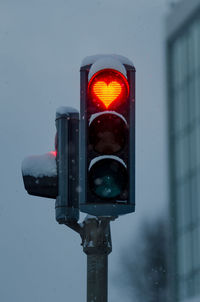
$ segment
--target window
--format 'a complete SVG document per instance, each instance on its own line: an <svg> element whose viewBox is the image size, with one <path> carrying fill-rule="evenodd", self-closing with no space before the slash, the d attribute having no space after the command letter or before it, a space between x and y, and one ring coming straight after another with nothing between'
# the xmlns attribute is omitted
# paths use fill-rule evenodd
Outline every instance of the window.
<svg viewBox="0 0 200 302"><path fill-rule="evenodd" d="M191 211L191 207L189 195L189 185L184 183L183 183L178 186L177 187L177 194L176 198L177 206L177 230L179 234L185 231L186 227L187 229L191 223L191 214L190 216Z"/></svg>
<svg viewBox="0 0 200 302"><path fill-rule="evenodd" d="M198 170L200 166L200 123L199 120L195 128L195 133L196 149L196 164Z"/></svg>
<svg viewBox="0 0 200 302"><path fill-rule="evenodd" d="M176 179L178 180L186 176L189 170L189 138L187 134L187 132L179 137L176 138L175 143L175 156L176 168L175 166L176 172Z"/></svg>

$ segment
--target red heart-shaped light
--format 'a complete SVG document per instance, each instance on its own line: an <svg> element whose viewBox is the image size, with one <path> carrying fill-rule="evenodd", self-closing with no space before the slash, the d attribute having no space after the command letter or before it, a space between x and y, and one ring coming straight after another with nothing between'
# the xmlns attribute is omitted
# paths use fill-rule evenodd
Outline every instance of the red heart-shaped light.
<svg viewBox="0 0 200 302"><path fill-rule="evenodd" d="M116 81L111 81L111 82L107 84L106 82L102 81L97 81L94 85L93 87L93 91L96 96L101 100L107 109L111 103L117 99L117 98L121 93L122 89L120 83L119 83Z"/></svg>

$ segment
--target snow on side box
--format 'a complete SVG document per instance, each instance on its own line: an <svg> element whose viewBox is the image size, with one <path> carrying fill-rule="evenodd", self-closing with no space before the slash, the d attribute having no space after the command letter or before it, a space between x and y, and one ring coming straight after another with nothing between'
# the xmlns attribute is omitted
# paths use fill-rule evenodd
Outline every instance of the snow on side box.
<svg viewBox="0 0 200 302"><path fill-rule="evenodd" d="M34 156L30 156L24 159L22 163L22 172L23 176L42 177L46 176L50 177L58 175L57 174L56 157L55 152L51 151L53 152L49 152L43 155Z"/></svg>
<svg viewBox="0 0 200 302"><path fill-rule="evenodd" d="M67 106L62 106L58 108L57 107L56 114L58 115L62 115L70 113L78 113L78 109L77 111L75 108Z"/></svg>

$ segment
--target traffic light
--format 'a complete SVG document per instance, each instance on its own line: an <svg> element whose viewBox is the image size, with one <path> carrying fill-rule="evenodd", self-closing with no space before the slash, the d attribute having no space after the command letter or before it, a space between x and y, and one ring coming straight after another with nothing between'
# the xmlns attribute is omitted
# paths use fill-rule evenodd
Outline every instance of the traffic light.
<svg viewBox="0 0 200 302"><path fill-rule="evenodd" d="M79 194L78 187L79 189L79 114L75 109L68 107L61 107L57 110L56 117L56 124L57 132L55 140L55 148L56 150L40 156L32 156L25 158L22 164L22 172L25 189L31 195L56 199L55 207L56 215L56 219L61 225L73 221L77 221L79 218L79 202L78 198Z"/></svg>
<svg viewBox="0 0 200 302"><path fill-rule="evenodd" d="M124 57L116 56L93 56L84 60L81 69L81 102L80 106L81 112L80 133L80 185L81 189L80 198L80 207L81 211L98 216L117 216L135 211L135 69L132 63Z"/></svg>

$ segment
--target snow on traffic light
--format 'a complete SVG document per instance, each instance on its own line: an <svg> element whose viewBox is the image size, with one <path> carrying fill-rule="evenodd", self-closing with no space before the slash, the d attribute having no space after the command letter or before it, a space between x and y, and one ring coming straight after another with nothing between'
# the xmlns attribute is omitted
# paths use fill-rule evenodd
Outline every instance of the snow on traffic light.
<svg viewBox="0 0 200 302"><path fill-rule="evenodd" d="M56 158L57 154L55 150L42 155L30 156L24 159L22 163L22 171L24 184L25 188L29 194L35 196L51 198L55 199L58 194L57 175L57 171Z"/></svg>

